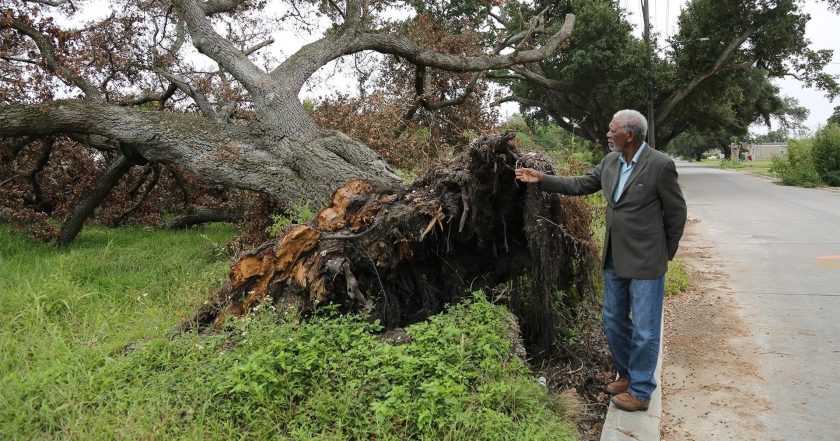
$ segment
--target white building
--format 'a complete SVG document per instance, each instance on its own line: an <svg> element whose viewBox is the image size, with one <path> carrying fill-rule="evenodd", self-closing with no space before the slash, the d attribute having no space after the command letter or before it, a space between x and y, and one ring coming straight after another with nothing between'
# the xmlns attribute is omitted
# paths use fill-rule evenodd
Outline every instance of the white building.
<svg viewBox="0 0 840 441"><path fill-rule="evenodd" d="M751 155L752 160L769 161L775 156L784 155L787 149L787 144L777 143L770 143L766 144L752 144L745 146L748 155Z"/></svg>

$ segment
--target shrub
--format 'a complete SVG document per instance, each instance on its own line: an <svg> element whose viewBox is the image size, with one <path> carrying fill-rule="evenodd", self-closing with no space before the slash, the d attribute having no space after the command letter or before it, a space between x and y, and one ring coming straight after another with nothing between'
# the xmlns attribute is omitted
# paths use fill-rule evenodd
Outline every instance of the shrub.
<svg viewBox="0 0 840 441"><path fill-rule="evenodd" d="M271 219L272 223L266 229L266 233L272 237L280 237L289 226L297 224L303 224L315 218L316 215L308 204L294 204L286 215L279 214L271 215Z"/></svg>
<svg viewBox="0 0 840 441"><path fill-rule="evenodd" d="M818 131L813 141L813 155L816 171L824 184L832 186L840 186L840 126L836 124L831 124Z"/></svg>
<svg viewBox="0 0 840 441"><path fill-rule="evenodd" d="M770 172L779 177L782 184L786 185L806 187L814 187L821 183L819 175L816 170L814 158L812 150L812 142L809 140L790 140L788 144L788 150L786 155L773 157Z"/></svg>

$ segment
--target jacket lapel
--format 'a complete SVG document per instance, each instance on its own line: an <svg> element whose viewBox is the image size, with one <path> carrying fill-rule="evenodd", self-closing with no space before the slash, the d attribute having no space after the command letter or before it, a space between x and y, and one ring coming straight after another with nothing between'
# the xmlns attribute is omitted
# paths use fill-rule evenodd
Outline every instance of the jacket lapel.
<svg viewBox="0 0 840 441"><path fill-rule="evenodd" d="M604 196L609 206L615 205L616 202L613 198L619 181L621 166L621 161L617 155L609 165L608 163L606 168L610 172L607 176L607 182L612 183L609 189L610 193Z"/></svg>
<svg viewBox="0 0 840 441"><path fill-rule="evenodd" d="M616 203L620 202L639 174L643 171L646 166L648 162L648 158L650 154L650 147L651 146L647 145L641 154L626 183L618 200ZM616 184L617 186L617 179Z"/></svg>

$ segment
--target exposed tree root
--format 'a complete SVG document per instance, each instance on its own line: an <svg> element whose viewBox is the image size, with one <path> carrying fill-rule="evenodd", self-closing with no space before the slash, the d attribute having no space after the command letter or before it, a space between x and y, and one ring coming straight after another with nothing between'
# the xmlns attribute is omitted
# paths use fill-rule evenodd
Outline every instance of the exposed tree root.
<svg viewBox="0 0 840 441"><path fill-rule="evenodd" d="M526 345L539 350L549 349L565 320L574 320L583 297L591 293L590 274L596 251L589 227L590 207L580 199L546 194L531 186L515 182L513 168L518 165L551 171L550 162L537 154L520 155L509 143L514 134L480 138L464 153L436 167L406 188L385 187L363 180L350 181L335 191L330 204L310 224L293 226L281 239L267 243L240 258L231 269L229 282L181 327L220 327L229 316L240 316L268 296L279 306L294 305L310 312L317 304L336 303L342 312L362 312L390 329L416 322L441 311L444 305L467 296L469 291L481 289L507 303L519 318Z"/></svg>

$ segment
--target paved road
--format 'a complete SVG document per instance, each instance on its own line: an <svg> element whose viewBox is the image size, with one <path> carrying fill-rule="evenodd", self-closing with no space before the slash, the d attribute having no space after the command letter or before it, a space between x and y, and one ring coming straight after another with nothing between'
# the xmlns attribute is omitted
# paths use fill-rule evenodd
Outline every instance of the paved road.
<svg viewBox="0 0 840 441"><path fill-rule="evenodd" d="M755 410L765 430L749 438L796 440L840 440L840 295L840 192L821 189L807 189L781 186L761 177L678 162L681 184L687 199L690 217L701 221L693 226L701 238L710 243L723 264L720 270L724 275L735 300L737 311L748 331L741 346L753 348L749 356L758 370L762 380L743 378L744 382L754 381L755 394L770 403ZM714 439L726 439L725 434L717 433Z"/></svg>

